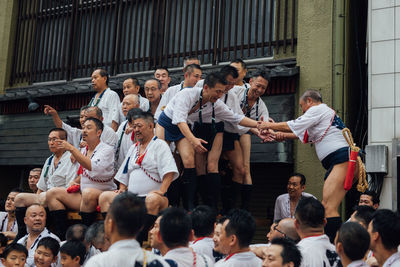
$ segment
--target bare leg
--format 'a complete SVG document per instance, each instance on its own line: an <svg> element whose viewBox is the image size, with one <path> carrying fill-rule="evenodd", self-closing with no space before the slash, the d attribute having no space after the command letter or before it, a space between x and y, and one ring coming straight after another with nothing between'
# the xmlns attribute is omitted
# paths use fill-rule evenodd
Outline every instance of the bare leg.
<svg viewBox="0 0 400 267"><path fill-rule="evenodd" d="M234 144L234 150L224 152L232 166L233 172L232 180L237 183L241 183L245 180L246 171L244 167L243 156L242 148L241 147L239 141L235 141Z"/></svg>
<svg viewBox="0 0 400 267"><path fill-rule="evenodd" d="M218 173L218 163L221 153L222 149L223 133L217 133L215 137L213 142L212 147L207 156L207 169L208 173Z"/></svg>
<svg viewBox="0 0 400 267"><path fill-rule="evenodd" d="M146 197L145 202L148 215L149 214L154 215L158 215L159 212L164 209L168 207L168 199L165 197L163 197L155 193L151 193L151 191Z"/></svg>
<svg viewBox="0 0 400 267"><path fill-rule="evenodd" d="M39 194L29 193L20 193L16 195L15 200L15 206L18 207L28 207L33 204L39 204L40 202L39 198Z"/></svg>
<svg viewBox="0 0 400 267"><path fill-rule="evenodd" d="M109 207L113 200L113 199L119 194L113 191L104 191L106 192L102 192L99 197L99 203L100 209L102 213L107 212L108 212Z"/></svg>
<svg viewBox="0 0 400 267"><path fill-rule="evenodd" d="M243 181L243 184L252 184L252 180L250 170L250 161L251 141L251 136L248 134L243 134L240 138L240 144L242 149L244 166L246 173L245 177Z"/></svg>
<svg viewBox="0 0 400 267"><path fill-rule="evenodd" d="M347 172L348 162L344 162L334 166L331 172L324 183L322 204L324 205L325 209L326 216L327 218L331 217L335 217L339 216L338 208L344 197L346 193L343 187L345 178Z"/></svg>
<svg viewBox="0 0 400 267"><path fill-rule="evenodd" d="M103 191L97 189L91 188L87 188L82 191L82 200L80 206L80 211L83 212L92 212L96 211L96 208L98 204L98 200L100 195Z"/></svg>
<svg viewBox="0 0 400 267"><path fill-rule="evenodd" d="M159 138L163 140L165 140L165 129L161 126L158 124L156 124L155 129L155 135Z"/></svg>
<svg viewBox="0 0 400 267"><path fill-rule="evenodd" d="M54 188L53 188L46 192L46 197L48 206L50 211L57 210L64 210L67 208L74 210L79 210L80 205L81 201L81 194L79 193L68 193L65 188L58 187Z"/></svg>
<svg viewBox="0 0 400 267"><path fill-rule="evenodd" d="M185 138L184 138L175 143L181 157L184 167L185 168L193 168L195 167L194 158L195 152L192 146L189 141Z"/></svg>

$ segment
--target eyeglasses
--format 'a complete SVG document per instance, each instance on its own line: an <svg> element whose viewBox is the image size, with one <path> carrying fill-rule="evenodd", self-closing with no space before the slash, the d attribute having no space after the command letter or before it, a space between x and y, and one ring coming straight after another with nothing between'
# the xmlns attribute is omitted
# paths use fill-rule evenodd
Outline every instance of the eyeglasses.
<svg viewBox="0 0 400 267"><path fill-rule="evenodd" d="M283 234L286 239L286 234L280 230L278 229L277 228L278 225L275 225L273 228L274 230L282 234L282 236Z"/></svg>

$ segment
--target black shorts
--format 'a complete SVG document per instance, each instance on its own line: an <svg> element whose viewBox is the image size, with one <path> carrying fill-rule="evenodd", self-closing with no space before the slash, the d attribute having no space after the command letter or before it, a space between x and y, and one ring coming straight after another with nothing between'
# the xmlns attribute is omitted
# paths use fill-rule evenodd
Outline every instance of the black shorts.
<svg viewBox="0 0 400 267"><path fill-rule="evenodd" d="M204 147L209 151L211 150L214 139L216 134L220 132L223 132L224 126L223 122L221 122L215 123L215 130L211 123L203 123L201 124L197 122L195 122L193 128L193 133L195 137L200 138L208 142L207 144L203 144Z"/></svg>
<svg viewBox="0 0 400 267"><path fill-rule="evenodd" d="M324 180L326 180L332 170L335 164L336 165L345 162L349 161L350 148L348 147L343 147L331 153L327 156L321 162L323 166L327 171L325 175Z"/></svg>
<svg viewBox="0 0 400 267"><path fill-rule="evenodd" d="M234 150L234 141L239 140L240 140L240 138L239 134L235 133L225 132L224 130L223 143L222 148L222 152Z"/></svg>

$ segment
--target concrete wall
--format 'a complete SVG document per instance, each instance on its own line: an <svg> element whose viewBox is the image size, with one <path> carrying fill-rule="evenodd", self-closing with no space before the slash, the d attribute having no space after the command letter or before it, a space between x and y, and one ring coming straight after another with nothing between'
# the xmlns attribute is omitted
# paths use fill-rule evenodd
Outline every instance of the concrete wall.
<svg viewBox="0 0 400 267"><path fill-rule="evenodd" d="M368 88L368 115L369 119L368 126L369 137L368 144L383 144L389 147L389 172L384 180L383 187L381 194L381 207L384 208L394 209L397 198L397 193L394 185L396 181L392 169L392 138L400 138L400 30L400 0L369 0L368 13Z"/></svg>
<svg viewBox="0 0 400 267"><path fill-rule="evenodd" d="M15 39L15 25L18 14L17 5L18 1L12 0L0 0L0 49L0 94L4 93L9 81L12 60L14 37Z"/></svg>
<svg viewBox="0 0 400 267"><path fill-rule="evenodd" d="M302 94L306 89L310 88L317 89L321 91L324 102L331 106L332 100L332 1L308 0L300 0L298 3L298 33L297 56L297 63L300 68L299 89L298 96ZM314 146L310 145L305 145L298 141L294 144L295 171L303 173L307 178L307 187L306 191L311 193L321 200L322 194L323 179L325 172L316 155ZM302 115L297 102L296 102L296 116Z"/></svg>

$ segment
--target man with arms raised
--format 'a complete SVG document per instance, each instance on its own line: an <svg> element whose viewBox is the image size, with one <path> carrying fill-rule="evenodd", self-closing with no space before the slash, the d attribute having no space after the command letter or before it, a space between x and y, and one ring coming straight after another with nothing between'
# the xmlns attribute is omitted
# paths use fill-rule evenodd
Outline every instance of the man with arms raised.
<svg viewBox="0 0 400 267"><path fill-rule="evenodd" d="M225 259L220 260L214 265L217 267L252 267L261 266L262 262L253 252L251 252L249 246L255 233L256 227L256 223L254 219L250 214L250 213L244 210L234 210L227 216L227 220L223 223L222 230L219 240L219 246L222 253L228 255Z"/></svg>
<svg viewBox="0 0 400 267"><path fill-rule="evenodd" d="M128 190L145 200L147 212L143 229L141 233L138 237L139 242L143 241L147 236L148 231L156 219L159 212L168 206L168 201L166 193L172 181L178 177L178 173L176 165L169 147L165 141L157 138L154 134L154 129L153 116L147 112L143 112L133 117L133 128L138 142L130 148L124 161L115 176L115 180L120 181L120 188L118 193L114 192L105 192L100 195L100 207L102 212L107 212L110 204L117 194Z"/></svg>
<svg viewBox="0 0 400 267"><path fill-rule="evenodd" d="M349 153L349 146L344 137L341 130L346 128L340 118L336 115L335 111L322 102L322 96L318 91L309 89L300 98L299 104L304 114L297 119L286 122L263 122L259 124L259 130L265 130L269 129L275 132L276 140L293 139L299 138L304 144L308 143L315 144L316 153L323 166L327 171L324 182L322 203L325 207L327 222L325 230L332 243L341 223L341 218L339 215L338 208L346 193L344 187L344 183L348 167Z"/></svg>
<svg viewBox="0 0 400 267"><path fill-rule="evenodd" d="M28 267L34 266L34 257L35 251L39 242L42 238L50 236L60 242L60 240L57 236L53 234L45 227L46 223L46 212L42 205L37 204L33 204L26 210L26 214L24 220L27 229L27 233L25 236L18 240L18 243L23 245L27 248L28 252L28 257L26 263Z"/></svg>
<svg viewBox="0 0 400 267"><path fill-rule="evenodd" d="M33 204L40 204L47 207L47 203L46 192L52 188L59 187L65 190L71 181L76 178L79 165L76 163L72 163L71 158L71 153L64 148L57 145L59 141L67 141L67 135L66 131L60 128L54 128L50 130L48 137L48 145L49 149L52 154L44 163L42 172L38 183L37 184L38 190L36 194L30 193L21 193L17 195L15 199L16 213L16 217L18 225L18 237L22 237L26 232L24 222L24 217L26 212L26 208Z"/></svg>
<svg viewBox="0 0 400 267"><path fill-rule="evenodd" d="M191 90L182 90L169 102L166 108L161 114L158 121L159 125L164 128L165 140L171 142L175 142L182 159L184 167L183 179L185 200L184 205L186 209L191 210L194 208L194 200L196 189L196 174L194 157L195 153L205 153L209 151L202 145L208 144L209 140L204 140L193 135L188 125L188 121L192 122L196 122L200 125L204 123L210 123L216 131L216 120L226 121L248 127L253 127L258 123L241 115L233 113L223 102L219 100L225 90L227 83L224 78L217 73L211 73L206 77L203 88L196 87Z"/></svg>
<svg viewBox="0 0 400 267"><path fill-rule="evenodd" d="M82 131L84 123L87 118L95 118L103 122L103 114L102 110L98 107L85 107L81 108L80 122L82 129L76 128L69 125L63 122L59 116L56 110L50 106L45 105L44 113L47 115L51 115L53 119L55 126L59 128L63 128L67 133L68 137L67 141L77 148L81 148L86 146L86 144L82 138ZM116 146L117 142L117 136L114 130L110 127L104 125L103 132L101 136L101 141L111 146Z"/></svg>
<svg viewBox="0 0 400 267"><path fill-rule="evenodd" d="M80 176L74 180L74 183L80 184L80 192L70 193L64 188L53 188L47 192L48 206L50 210L50 214L54 220L57 228L57 233L61 236L65 236L66 226L66 218L67 214L66 209L79 210L82 218L82 223L88 226L93 223L97 215L96 210L99 195L104 191L117 189L113 181L114 169L114 148L100 141L100 137L103 129L103 124L100 120L93 118L88 118L85 122L82 134L84 140L88 145L80 151L76 148L67 142L62 140L58 141L58 146L68 151L70 151L80 165L78 172Z"/></svg>
<svg viewBox="0 0 400 267"><path fill-rule="evenodd" d="M147 266L158 267L169 266L162 258L151 253L141 248L139 244L136 240L137 235L141 229L146 211L143 201L130 192L125 192L120 194L113 200L104 222L105 234L109 238L111 245L108 251L102 253L91 257L85 266L88 267L103 267Z"/></svg>
<svg viewBox="0 0 400 267"><path fill-rule="evenodd" d="M96 69L92 74L92 86L96 93L91 100L87 106L96 106L100 108L103 113L104 117L104 125L111 127L115 131L118 129L119 113L118 111L120 103L120 99L117 93L113 91L108 87L109 79L109 75L106 70L102 69Z"/></svg>

